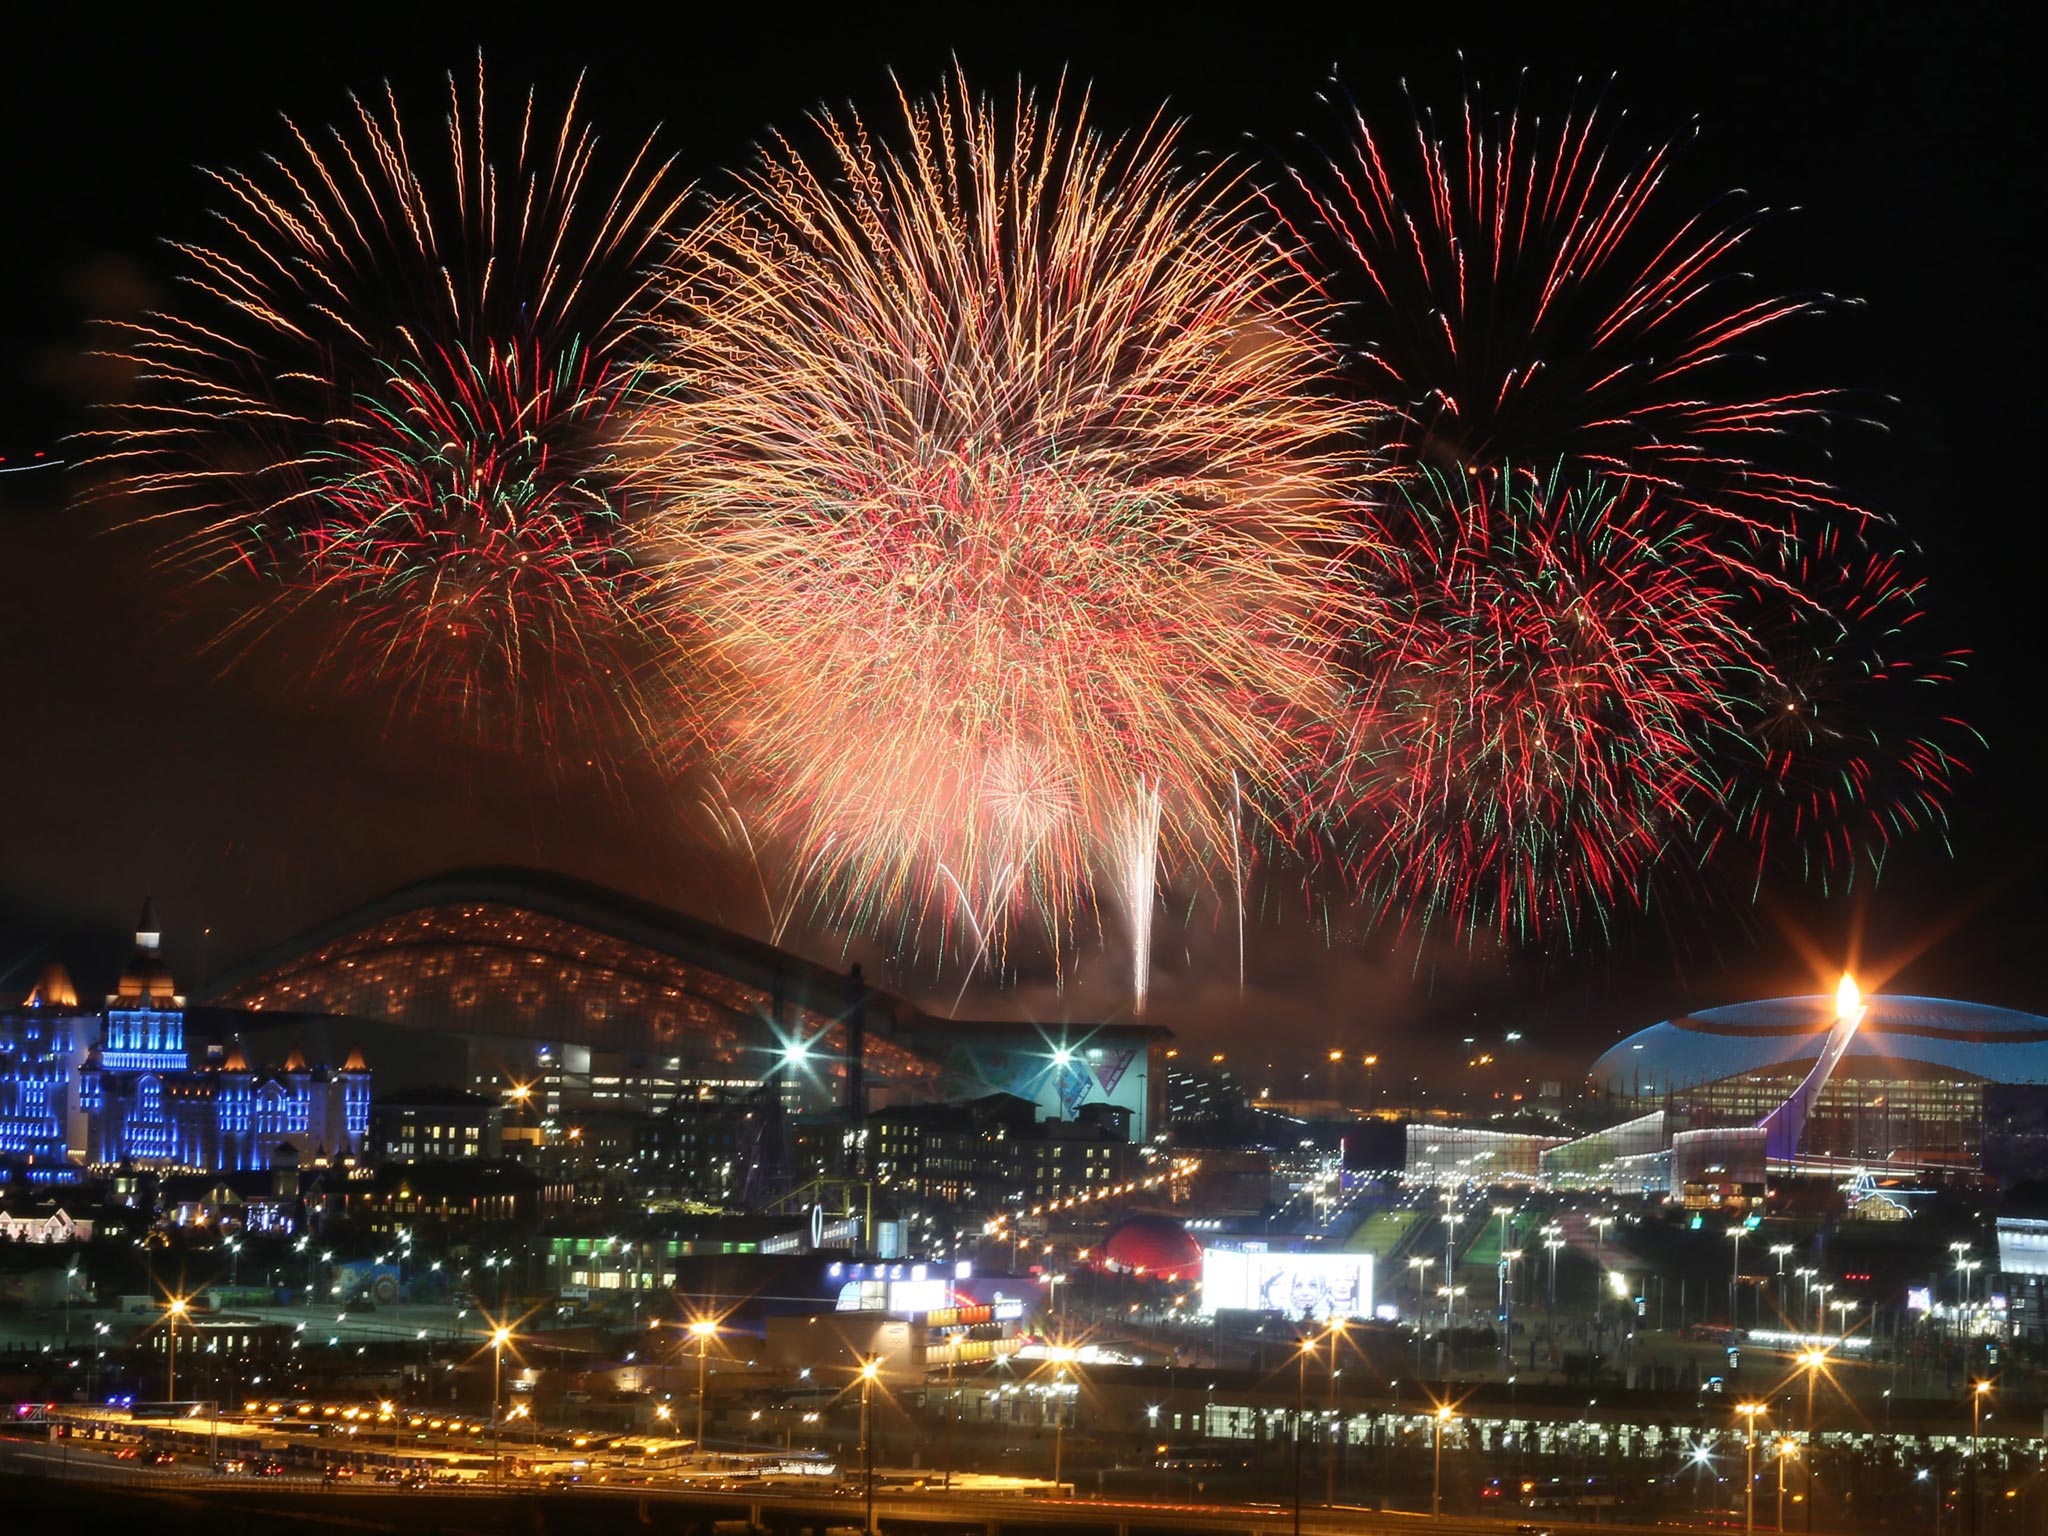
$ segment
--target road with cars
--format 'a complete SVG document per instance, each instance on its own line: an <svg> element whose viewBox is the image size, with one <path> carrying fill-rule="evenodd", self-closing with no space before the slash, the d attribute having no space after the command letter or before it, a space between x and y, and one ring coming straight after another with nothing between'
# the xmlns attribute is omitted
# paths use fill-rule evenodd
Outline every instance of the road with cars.
<svg viewBox="0 0 2048 1536"><path fill-rule="evenodd" d="M221 1472L202 1460L187 1459L163 1465L55 1442L0 1440L0 1477L27 1477L88 1487L100 1494L177 1494L218 1501L223 1509L263 1509L279 1519L303 1515L318 1523L341 1523L354 1530L419 1532L444 1527L439 1501L461 1497L464 1531L514 1533L559 1526L591 1536L726 1526L795 1533L859 1531L867 1520L867 1504L856 1482L841 1482L833 1492L689 1485L676 1476L657 1473L625 1485L592 1482L573 1487L478 1482L399 1488L365 1475L324 1483L317 1472L292 1470L271 1479ZM1230 1536L1292 1536L1297 1518L1292 1506L1091 1500L942 1489L877 1488L872 1507L877 1531L911 1536L972 1532L982 1536L1018 1536L1034 1532L1162 1536L1175 1531ZM1425 1515L1308 1506L1298 1515L1301 1536L1424 1536L1529 1536L1574 1528L1525 1520L1428 1519ZM1601 1524L1604 1536L1683 1536L1694 1527Z"/></svg>

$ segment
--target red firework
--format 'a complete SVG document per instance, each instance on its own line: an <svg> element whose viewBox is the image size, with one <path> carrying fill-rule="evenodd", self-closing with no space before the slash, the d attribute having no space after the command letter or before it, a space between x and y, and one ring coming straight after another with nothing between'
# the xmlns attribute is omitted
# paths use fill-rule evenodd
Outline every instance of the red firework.
<svg viewBox="0 0 2048 1536"><path fill-rule="evenodd" d="M1742 734L1750 750L1731 759L1720 798L1750 883L1757 884L1775 859L1830 887L1877 875L1898 839L1930 833L1946 839L1948 802L1982 737L1948 710L1948 694L1967 658L1954 650L1928 657L1913 644L1926 619L1920 604L1926 581L1909 570L1903 556L1830 531L1803 553L1793 576L1810 603L1774 607L1768 641L1769 668L1743 703Z"/></svg>
<svg viewBox="0 0 2048 1536"><path fill-rule="evenodd" d="M1834 392L1745 389L1754 347L1780 323L1822 306L1823 298L1755 295L1732 263L1763 214L1714 209L1669 219L1663 185L1675 155L1668 144L1628 157L1609 139L1601 107L1568 110L1553 129L1515 107L1501 114L1466 99L1454 130L1442 133L1430 113L1417 114L1409 147L1381 138L1353 107L1350 146L1315 171L1289 170L1299 200L1273 200L1303 248L1312 279L1346 302L1360 384L1400 427L1389 449L1394 469L1455 472L1568 459L1613 475L1654 480L1682 503L1776 529L1792 514L1814 506L1852 512L1824 483L1764 463L1778 437L1828 420Z"/></svg>
<svg viewBox="0 0 2048 1536"><path fill-rule="evenodd" d="M1652 486L1599 476L1572 481L1558 475L1416 476L1388 515L1394 537L1406 547L1401 636L1366 662L1330 802L1353 833L1348 863L1381 911L1406 926L1446 923L1461 933L1569 937L1642 900L1664 860L1711 830L1720 760L1728 750L1761 655L1750 626L1752 582L1740 560Z"/></svg>

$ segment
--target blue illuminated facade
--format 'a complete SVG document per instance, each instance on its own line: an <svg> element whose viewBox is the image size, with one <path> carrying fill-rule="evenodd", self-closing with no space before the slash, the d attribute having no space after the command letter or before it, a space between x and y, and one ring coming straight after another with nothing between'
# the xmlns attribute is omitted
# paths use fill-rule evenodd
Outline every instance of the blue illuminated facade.
<svg viewBox="0 0 2048 1536"><path fill-rule="evenodd" d="M343 1160L362 1152L368 1133L372 1074L356 1051L339 1068L310 1067L296 1049L275 1070L253 1071L238 1046L187 1046L185 1004L162 960L152 910L145 906L135 953L103 1010L83 1011L61 969L48 972L20 1010L0 1015L0 1154L37 1163L223 1172L269 1169L281 1157L288 1167Z"/></svg>
<svg viewBox="0 0 2048 1536"><path fill-rule="evenodd" d="M0 1154L61 1168L84 1143L83 1107L76 1094L77 1077L100 1030L97 1013L80 1008L71 980L60 965L48 966L19 1010L0 1013Z"/></svg>

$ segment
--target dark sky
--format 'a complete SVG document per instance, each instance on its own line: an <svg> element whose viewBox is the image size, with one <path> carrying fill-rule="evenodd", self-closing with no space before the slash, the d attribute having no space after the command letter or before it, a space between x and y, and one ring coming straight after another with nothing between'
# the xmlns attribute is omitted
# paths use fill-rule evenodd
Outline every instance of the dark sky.
<svg viewBox="0 0 2048 1536"><path fill-rule="evenodd" d="M195 166L249 161L283 147L278 114L322 122L387 77L418 114L438 110L442 76L484 48L495 90L536 82L555 101L587 66L586 113L622 140L656 125L693 175L741 162L765 124L791 125L822 99L886 109L891 67L915 90L932 88L955 53L984 89L1072 76L1093 83L1098 122L1137 125L1164 101L1187 119L1190 144L1231 154L1326 125L1315 100L1333 62L1368 112L1398 123L1404 77L1425 100L1450 103L1466 77L1499 89L1526 67L1539 91L1608 76L1638 138L1702 131L1678 165L1674 208L1736 188L1778 210L1745 258L1767 286L1853 295L1864 303L1788 330L1771 351L1790 379L1849 385L1884 429L1839 432L1833 474L1921 546L1932 578L1929 648L1968 647L1974 658L1956 706L1991 743L1954 807L1952 858L1925 841L1847 896L1788 882L1747 900L1675 901L1621 931L1614 945L1577 954L1393 953L1383 939L1329 946L1296 916L1278 916L1254 933L1251 992L1239 998L1227 935L1208 918L1163 919L1155 1018L1260 1056L1375 1043L1441 1066L1446 1038L1522 1027L1567 1076L1618 1033L1681 1009L1805 988L1856 936L1895 987L2048 1011L2040 964L2047 823L2036 766L2043 737L2036 672L2044 527L2030 456L2042 410L2038 224L2043 196L2038 84L2015 8L1828 5L1515 7L1358 5L1330 21L1303 7L1169 10L973 8L993 20L929 20L857 7L829 25L774 7L749 20L670 25L598 6L272 8L230 21L188 8L137 22L10 20L0 93L0 456L58 455L100 380L81 354L87 315L155 290L169 270L159 239L198 231L206 194ZM376 710L294 689L288 663L230 670L204 652L208 623L154 560L153 536L66 507L62 471L0 476L0 696L10 733L0 772L0 991L16 991L45 952L92 971L152 891L186 973L208 972L391 885L456 864L516 862L554 866L759 930L747 885L711 856L673 791L453 748ZM1115 1005L1118 967L1087 959L1066 995L969 996L968 1008L1095 1012Z"/></svg>

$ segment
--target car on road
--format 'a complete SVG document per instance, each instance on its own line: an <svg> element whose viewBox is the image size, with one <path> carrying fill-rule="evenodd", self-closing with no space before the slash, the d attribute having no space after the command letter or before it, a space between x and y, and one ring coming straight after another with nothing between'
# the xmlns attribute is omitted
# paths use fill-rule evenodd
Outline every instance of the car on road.
<svg viewBox="0 0 2048 1536"><path fill-rule="evenodd" d="M283 1463L274 1459L256 1461L249 1463L249 1471L251 1475L263 1477L276 1477L285 1475L286 1468Z"/></svg>
<svg viewBox="0 0 2048 1536"><path fill-rule="evenodd" d="M116 1459L127 1461L139 1459L141 1453L139 1447L125 1446L115 1452Z"/></svg>
<svg viewBox="0 0 2048 1536"><path fill-rule="evenodd" d="M167 1465L174 1464L177 1459L175 1453L167 1450L161 1450L151 1453L148 1459L151 1465Z"/></svg>

